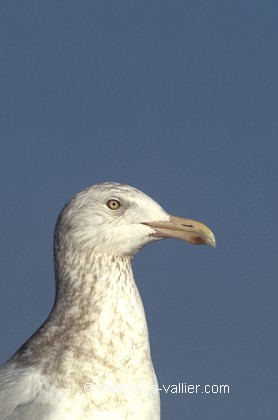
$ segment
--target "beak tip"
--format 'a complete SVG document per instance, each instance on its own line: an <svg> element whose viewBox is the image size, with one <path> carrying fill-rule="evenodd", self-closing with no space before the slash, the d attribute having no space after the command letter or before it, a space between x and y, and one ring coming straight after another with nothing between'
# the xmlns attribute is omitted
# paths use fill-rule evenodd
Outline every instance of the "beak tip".
<svg viewBox="0 0 278 420"><path fill-rule="evenodd" d="M210 242L207 244L213 247L214 248L216 248L216 240L214 235L211 231L212 235Z"/></svg>
<svg viewBox="0 0 278 420"><path fill-rule="evenodd" d="M196 236L191 238L191 242L192 244L201 245L206 245L210 246L214 248L216 247L216 241L214 235L213 238L210 234L210 236Z"/></svg>
<svg viewBox="0 0 278 420"><path fill-rule="evenodd" d="M216 240L215 240L210 244L208 245L210 245L214 248L216 248Z"/></svg>

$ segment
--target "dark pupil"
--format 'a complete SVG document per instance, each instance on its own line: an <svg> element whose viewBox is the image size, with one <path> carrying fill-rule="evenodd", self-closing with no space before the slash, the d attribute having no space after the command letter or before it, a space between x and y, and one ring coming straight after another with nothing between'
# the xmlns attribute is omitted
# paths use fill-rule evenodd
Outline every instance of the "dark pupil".
<svg viewBox="0 0 278 420"><path fill-rule="evenodd" d="M114 200L111 200L110 203L110 207L116 209L114 208L118 208L118 202Z"/></svg>

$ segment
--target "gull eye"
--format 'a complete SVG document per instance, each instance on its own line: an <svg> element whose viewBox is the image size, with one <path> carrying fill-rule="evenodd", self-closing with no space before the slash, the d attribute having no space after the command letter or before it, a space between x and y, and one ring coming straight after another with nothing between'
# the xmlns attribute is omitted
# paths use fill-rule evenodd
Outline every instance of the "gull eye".
<svg viewBox="0 0 278 420"><path fill-rule="evenodd" d="M110 199L107 203L107 207L112 210L116 210L120 207L120 203L119 200L115 199Z"/></svg>

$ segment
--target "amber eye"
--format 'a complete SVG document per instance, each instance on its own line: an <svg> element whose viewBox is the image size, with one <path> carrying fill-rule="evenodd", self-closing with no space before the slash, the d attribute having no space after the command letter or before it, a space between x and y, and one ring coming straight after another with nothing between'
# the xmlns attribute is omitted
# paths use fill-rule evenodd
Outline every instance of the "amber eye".
<svg viewBox="0 0 278 420"><path fill-rule="evenodd" d="M110 199L107 203L108 208L110 208L112 210L117 210L120 206L120 202L116 199Z"/></svg>

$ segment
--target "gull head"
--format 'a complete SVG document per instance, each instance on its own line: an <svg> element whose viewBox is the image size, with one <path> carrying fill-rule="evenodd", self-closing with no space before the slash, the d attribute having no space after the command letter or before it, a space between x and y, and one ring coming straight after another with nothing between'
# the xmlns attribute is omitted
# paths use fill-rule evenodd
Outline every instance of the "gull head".
<svg viewBox="0 0 278 420"><path fill-rule="evenodd" d="M57 249L61 249L68 246L90 250L97 253L110 254L118 256L132 256L144 246L154 241L166 238L177 238L195 244L203 244L215 246L215 237L209 228L200 222L170 215L157 203L152 199L137 189L129 186L110 182L97 184L82 191L66 204L60 214L56 225L54 242Z"/></svg>

